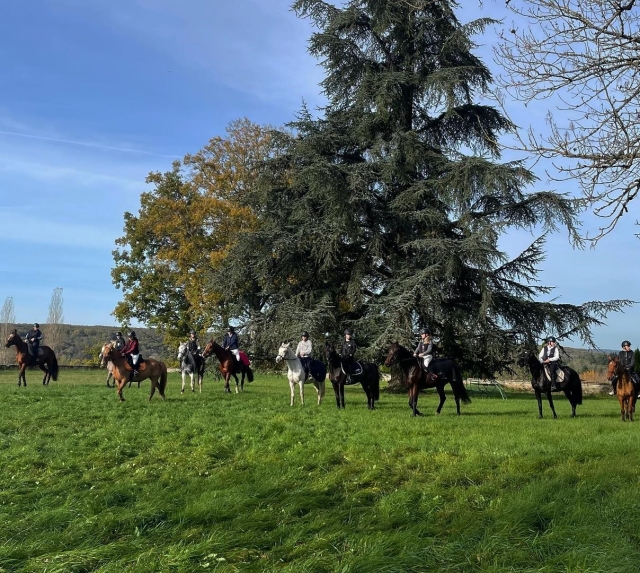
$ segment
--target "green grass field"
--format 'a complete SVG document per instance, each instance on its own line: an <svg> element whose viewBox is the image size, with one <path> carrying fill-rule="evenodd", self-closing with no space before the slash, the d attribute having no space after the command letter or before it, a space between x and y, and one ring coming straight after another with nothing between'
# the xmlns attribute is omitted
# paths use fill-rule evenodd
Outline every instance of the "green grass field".
<svg viewBox="0 0 640 573"><path fill-rule="evenodd" d="M531 394L510 394L508 400L471 395L473 401L457 418L452 396L438 418L433 415L438 400L432 392L420 396L423 418L411 418L406 396L383 393L375 411L367 411L365 393L358 387L347 387L347 410L337 411L330 383L323 404L318 408L314 388L307 386L305 406L289 407L289 389L285 376L258 376L242 395L223 395L221 383L207 376L202 394L179 395L179 376L171 373L165 403L156 397L148 404L149 383L126 390L123 404L104 385L105 371L62 371L60 381L43 388L39 373L28 371L28 388L17 388L15 371L0 371L0 397L3 405L0 423L0 572L120 572L263 571L340 573L457 571L516 572L634 572L640 568L640 423L620 423L617 403L610 397L586 397L576 419L569 419L570 406L563 396L555 401L560 419L553 420L545 404L545 419L538 420L535 399Z"/></svg>

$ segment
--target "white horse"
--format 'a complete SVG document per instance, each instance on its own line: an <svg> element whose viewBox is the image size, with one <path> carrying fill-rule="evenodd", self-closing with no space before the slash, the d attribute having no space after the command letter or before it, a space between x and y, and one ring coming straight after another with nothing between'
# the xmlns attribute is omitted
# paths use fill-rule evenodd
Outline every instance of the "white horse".
<svg viewBox="0 0 640 573"><path fill-rule="evenodd" d="M181 393L184 393L185 389L186 375L189 375L191 380L190 386L192 392L195 392L195 384L194 377L197 376L200 394L202 390L202 384L204 373L204 360L202 359L198 365L198 358L194 357L196 364L195 372L193 371L193 367L190 361L187 357L187 349L188 343L184 342L179 345L178 352L178 359L180 362L180 368L182 376L182 382Z"/></svg>
<svg viewBox="0 0 640 573"><path fill-rule="evenodd" d="M294 406L295 386L298 383L301 404L304 404L304 384L305 372L301 362L297 356L289 343L282 343L276 358L276 363L282 362L283 360L287 362L288 372L288 377L291 393L291 406ZM318 394L318 405L320 404L325 393L325 381L319 382L310 376L306 382L313 384Z"/></svg>

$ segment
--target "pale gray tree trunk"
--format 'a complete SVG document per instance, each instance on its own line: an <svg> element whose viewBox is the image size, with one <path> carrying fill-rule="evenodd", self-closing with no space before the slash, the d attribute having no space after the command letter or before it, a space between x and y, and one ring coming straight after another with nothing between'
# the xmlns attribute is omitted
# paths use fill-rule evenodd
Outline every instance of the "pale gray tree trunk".
<svg viewBox="0 0 640 573"><path fill-rule="evenodd" d="M60 346L62 334L61 329L64 317L63 314L63 289L60 287L56 287L53 292L49 308L46 328L46 332L43 332L46 345L52 348L54 352L58 352Z"/></svg>
<svg viewBox="0 0 640 573"><path fill-rule="evenodd" d="M0 327L3 329L1 335L3 336L2 343L0 346L0 364L6 365L13 363L14 353L14 348L7 349L4 345L4 343L10 332L14 327L15 323L15 313L13 299L11 296L7 296L0 312Z"/></svg>

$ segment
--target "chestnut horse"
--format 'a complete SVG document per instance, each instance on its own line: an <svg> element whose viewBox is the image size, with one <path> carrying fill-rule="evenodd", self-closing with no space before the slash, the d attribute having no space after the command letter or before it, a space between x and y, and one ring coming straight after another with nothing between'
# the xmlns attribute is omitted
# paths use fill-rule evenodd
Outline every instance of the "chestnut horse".
<svg viewBox="0 0 640 573"><path fill-rule="evenodd" d="M53 350L47 346L40 346L36 360L29 354L28 345L17 333L15 328L10 334L4 347L8 348L14 344L16 348L16 359L19 369L18 386L20 387L23 381L25 388L27 384L25 372L27 366L36 365L44 372L43 385L48 385L51 378L57 382L59 369L57 359Z"/></svg>
<svg viewBox="0 0 640 573"><path fill-rule="evenodd" d="M157 388L162 399L165 399L165 391L167 380L167 367L163 362L152 359L145 359L142 364L138 364L138 376L131 377L132 369L128 363L126 357L119 351L115 349L111 343L108 343L103 346L101 353L103 361L111 361L113 365L112 374L116 384L116 391L120 401L125 401L122 392L125 385L132 380L139 382L146 379L150 379L151 383L151 389L149 399L150 402Z"/></svg>
<svg viewBox="0 0 640 573"><path fill-rule="evenodd" d="M552 391L563 391L570 403L572 408L571 418L576 416L576 406L582 404L582 387L581 380L578 373L574 370L568 367L559 367L557 373L557 390L551 390L551 382L536 354L532 351L528 351L519 357L517 364L522 367L527 366L532 376L531 383L537 399L539 414L539 418L543 418L542 409L542 392L546 395L555 420L557 417L552 396Z"/></svg>
<svg viewBox="0 0 640 573"><path fill-rule="evenodd" d="M236 393L243 390L244 386L245 374L249 382L253 381L254 377L252 369L242 361L237 360L233 353L223 348L212 339L205 347L202 356L205 359L215 353L220 363L218 367L225 380L224 393L231 393L229 382L232 375L235 380L236 384ZM237 374L241 374L241 380L239 383Z"/></svg>
<svg viewBox="0 0 640 573"><path fill-rule="evenodd" d="M328 341L325 346L325 357L327 361L329 378L333 386L337 406L340 410L345 408L344 388L347 383L347 375L345 372L342 359ZM362 368L362 373L355 375L351 375L352 384L360 383L367 397L368 409L373 410L375 407L375 401L379 400L380 373L377 365L373 363L361 362Z"/></svg>
<svg viewBox="0 0 640 573"><path fill-rule="evenodd" d="M435 413L439 415L446 400L444 387L447 383L451 386L456 404L457 415L460 415L460 400L468 405L471 401L467 393L461 373L456 363L448 359L434 359L430 365L438 374L434 376L423 369L420 360L414 356L412 352L396 342L391 345L385 363L386 367L398 364L404 375L404 383L408 386L409 404L414 416L420 416L424 415L417 409L419 393L420 389L435 388L439 396L440 401Z"/></svg>
<svg viewBox="0 0 640 573"><path fill-rule="evenodd" d="M633 421L637 396L637 391L631 375L618 359L618 356L609 356L607 375L607 379L611 382L616 382L616 394L620 405L621 421Z"/></svg>

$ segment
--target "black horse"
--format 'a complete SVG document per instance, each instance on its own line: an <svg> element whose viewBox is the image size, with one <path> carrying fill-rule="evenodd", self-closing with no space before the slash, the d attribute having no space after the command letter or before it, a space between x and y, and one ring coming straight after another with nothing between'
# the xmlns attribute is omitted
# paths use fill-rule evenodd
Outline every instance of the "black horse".
<svg viewBox="0 0 640 573"><path fill-rule="evenodd" d="M388 355L385 361L386 367L397 363L404 374L404 382L408 386L409 400L409 405L412 409L414 416L423 416L417 407L419 390L429 388L436 388L440 399L436 414L440 413L446 400L444 388L447 383L451 386L456 404L457 415L460 415L460 400L466 404L471 402L465 387L463 379L459 368L453 360L445 359L436 359L431 362L430 367L435 376L423 369L419 359L415 357L412 352L396 342L390 346Z"/></svg>
<svg viewBox="0 0 640 573"><path fill-rule="evenodd" d="M347 376L343 359L339 355L331 344L327 342L325 346L325 357L327 362L329 378L333 386L338 409L345 408L344 387L347 381ZM358 374L351 374L352 383L360 383L367 396L368 409L373 410L375 405L375 401L379 400L380 376L378 368L376 364L367 362L360 362L362 368L362 372Z"/></svg>
<svg viewBox="0 0 640 573"><path fill-rule="evenodd" d="M523 367L527 366L532 376L531 383L537 398L539 413L539 418L543 418L542 409L542 393L546 394L554 419L558 417L555 410L552 396L552 392L562 391L570 402L572 409L571 417L576 417L576 406L582 404L582 385L580 377L576 371L566 366L558 368L556 389L552 390L551 385L551 381L545 373L543 366L534 352L528 351L521 355L517 362L519 366ZM563 380L560 380L561 376L561 370Z"/></svg>

